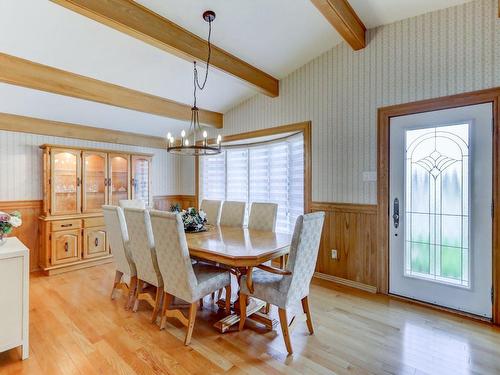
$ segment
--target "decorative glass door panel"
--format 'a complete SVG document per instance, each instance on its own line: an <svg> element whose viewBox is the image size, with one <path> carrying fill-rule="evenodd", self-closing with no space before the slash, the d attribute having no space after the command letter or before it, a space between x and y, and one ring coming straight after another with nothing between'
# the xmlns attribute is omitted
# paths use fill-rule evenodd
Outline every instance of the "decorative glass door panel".
<svg viewBox="0 0 500 375"><path fill-rule="evenodd" d="M108 183L107 172L107 153L91 152L83 152L82 156L83 160L83 193L82 212L97 212L101 210L103 205L107 204L107 187Z"/></svg>
<svg viewBox="0 0 500 375"><path fill-rule="evenodd" d="M151 157L137 156L133 155L132 158L132 185L133 199L138 199L144 201L145 205L150 205L151 171Z"/></svg>
<svg viewBox="0 0 500 375"><path fill-rule="evenodd" d="M405 207L406 216L405 237L405 272L406 276L421 277L438 282L444 282L469 287L469 247L468 243L469 231L469 123L455 125L421 129L406 130Z"/></svg>
<svg viewBox="0 0 500 375"><path fill-rule="evenodd" d="M109 185L110 196L109 201L111 205L118 205L120 200L125 200L129 199L130 184L129 161L129 156L125 155L121 155L109 154L110 164L110 187Z"/></svg>
<svg viewBox="0 0 500 375"><path fill-rule="evenodd" d="M491 215L492 193L492 103L394 117L390 121L390 185L389 200L390 204L389 253L389 291L394 294L487 317L492 317L491 289L492 285L492 219Z"/></svg>
<svg viewBox="0 0 500 375"><path fill-rule="evenodd" d="M80 193L80 187L81 183L80 174L80 152L75 150L63 150L53 149L51 152L51 177L50 182L52 186L51 209L51 214L56 215L80 213L81 206Z"/></svg>

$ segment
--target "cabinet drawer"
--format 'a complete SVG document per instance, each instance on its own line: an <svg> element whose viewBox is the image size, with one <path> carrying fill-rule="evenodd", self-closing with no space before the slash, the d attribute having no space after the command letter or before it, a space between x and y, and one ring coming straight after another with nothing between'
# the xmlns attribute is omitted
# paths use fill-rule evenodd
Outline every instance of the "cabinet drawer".
<svg viewBox="0 0 500 375"><path fill-rule="evenodd" d="M84 219L83 218L84 228L95 227L101 227L105 226L104 219L104 217L96 217L92 218L88 218Z"/></svg>
<svg viewBox="0 0 500 375"><path fill-rule="evenodd" d="M92 228L84 229L83 233L84 237L84 250L83 254L85 259L104 256L109 254L107 244L105 228L103 227Z"/></svg>
<svg viewBox="0 0 500 375"><path fill-rule="evenodd" d="M80 259L81 247L81 230L78 229L74 230L69 230L56 232L52 234L51 244L52 252L51 262L53 266L54 265L76 261Z"/></svg>
<svg viewBox="0 0 500 375"><path fill-rule="evenodd" d="M81 224L81 220L59 220L57 221L53 221L51 224L51 230L54 231L68 230L77 229L81 228L82 222Z"/></svg>

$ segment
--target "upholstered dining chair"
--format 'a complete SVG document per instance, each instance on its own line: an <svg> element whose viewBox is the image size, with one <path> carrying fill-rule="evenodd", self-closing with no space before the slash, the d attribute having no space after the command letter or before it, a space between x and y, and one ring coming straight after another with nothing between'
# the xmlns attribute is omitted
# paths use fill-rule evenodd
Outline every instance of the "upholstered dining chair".
<svg viewBox="0 0 500 375"><path fill-rule="evenodd" d="M222 202L218 200L205 200L205 199L201 201L200 210L204 211L206 214L207 223L213 225L218 225L219 223L221 207Z"/></svg>
<svg viewBox="0 0 500 375"><path fill-rule="evenodd" d="M158 258L158 264L164 280L164 299L160 329L165 327L167 317L176 317L187 329L184 345L189 345L191 338L195 321L198 301L207 295L222 288L226 288L226 312L230 314L231 279L228 271L203 262L199 262L193 265L191 261L188 248L182 220L179 214L169 212L152 210L150 214ZM174 296L190 303L188 318L184 316L180 310L169 308Z"/></svg>
<svg viewBox="0 0 500 375"><path fill-rule="evenodd" d="M116 289L123 287L129 291L128 299L125 308L130 309L134 300L137 283L137 274L136 267L129 249L128 244L129 238L123 211L119 206L103 205L103 210L107 236L116 264L116 271L115 278L110 298L114 300ZM123 279L130 279L129 286Z"/></svg>
<svg viewBox="0 0 500 375"><path fill-rule="evenodd" d="M280 323L286 347L289 354L293 354L288 328L287 314L286 309L292 304L301 300L303 310L306 315L309 334L314 334L308 300L310 282L313 276L317 258L325 212L316 212L311 214L301 215L297 219L290 249L289 258L285 269L283 270L263 265L257 267L255 271L249 268L246 276L242 277L240 291L240 308L241 312L239 330L243 329L246 318L246 303L248 296L255 297L278 307Z"/></svg>
<svg viewBox="0 0 500 375"><path fill-rule="evenodd" d="M129 247L134 261L136 265L138 281L133 311L137 311L140 300L146 300L153 308L152 323L156 322L162 301L163 295L163 279L158 266L156 250L152 231L150 218L148 210L132 208L126 208L124 211L129 237ZM156 287L156 291L154 301L152 301L148 291L143 289L149 285Z"/></svg>
<svg viewBox="0 0 500 375"><path fill-rule="evenodd" d="M128 200L119 200L119 204L122 209L128 208L145 209L146 209L146 205L145 202L139 199L132 199Z"/></svg>
<svg viewBox="0 0 500 375"><path fill-rule="evenodd" d="M274 203L268 203L252 202L251 207L248 224L248 228L251 229L265 231L270 231L275 232L278 206L278 205Z"/></svg>
<svg viewBox="0 0 500 375"><path fill-rule="evenodd" d="M225 226L242 227L244 222L246 203L244 202L229 201L225 201L222 206L221 214L220 219L220 225Z"/></svg>

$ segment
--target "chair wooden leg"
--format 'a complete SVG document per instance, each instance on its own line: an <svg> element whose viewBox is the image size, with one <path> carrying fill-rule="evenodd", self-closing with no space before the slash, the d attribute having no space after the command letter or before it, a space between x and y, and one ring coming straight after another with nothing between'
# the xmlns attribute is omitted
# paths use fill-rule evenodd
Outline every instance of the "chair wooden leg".
<svg viewBox="0 0 500 375"><path fill-rule="evenodd" d="M303 310L306 315L307 321L306 321L309 332L311 335L314 334L314 330L312 321L311 316L309 304L308 299L308 295L301 300Z"/></svg>
<svg viewBox="0 0 500 375"><path fill-rule="evenodd" d="M193 330L195 322L197 309L197 302L193 302L195 303L192 303L189 309L189 315L188 322L187 331L184 344L189 346L191 339Z"/></svg>
<svg viewBox="0 0 500 375"><path fill-rule="evenodd" d="M137 285L137 276L133 276L132 278L131 276L130 284L128 300L126 306L126 310L128 310L132 308L136 291Z"/></svg>
<svg viewBox="0 0 500 375"><path fill-rule="evenodd" d="M123 274L123 272L116 270L114 283L113 286L111 294L111 299L114 299L115 297L114 295L117 287L119 284L122 278Z"/></svg>
<svg viewBox="0 0 500 375"><path fill-rule="evenodd" d="M162 330L165 328L167 316L167 312L168 308L172 302L173 298L173 296L172 295L165 292L164 295L163 301L163 305L161 315L160 330Z"/></svg>
<svg viewBox="0 0 500 375"><path fill-rule="evenodd" d="M152 323L155 323L156 321L161 308L161 304L163 299L163 292L162 288L158 287L157 286L155 300L155 305L153 310L152 319Z"/></svg>
<svg viewBox="0 0 500 375"><path fill-rule="evenodd" d="M231 284L229 284L224 288L226 289L225 304L225 312L228 314L232 313L231 312Z"/></svg>
<svg viewBox="0 0 500 375"><path fill-rule="evenodd" d="M214 302L215 300L215 292L212 292L211 294L211 298Z"/></svg>
<svg viewBox="0 0 500 375"><path fill-rule="evenodd" d="M240 293L239 300L240 315L239 330L241 331L243 330L246 319L247 309L247 295Z"/></svg>
<svg viewBox="0 0 500 375"><path fill-rule="evenodd" d="M144 284L144 283L142 280L138 279L136 291L135 295L135 299L133 308L133 312L136 312L138 308L139 304L139 295L142 291Z"/></svg>
<svg viewBox="0 0 500 375"><path fill-rule="evenodd" d="M218 292L217 300L219 300L221 298L222 294L222 289L219 289Z"/></svg>
<svg viewBox="0 0 500 375"><path fill-rule="evenodd" d="M283 336L285 343L286 348L289 354L293 354L293 352L289 334L288 325L287 314L285 309L279 308L279 318Z"/></svg>

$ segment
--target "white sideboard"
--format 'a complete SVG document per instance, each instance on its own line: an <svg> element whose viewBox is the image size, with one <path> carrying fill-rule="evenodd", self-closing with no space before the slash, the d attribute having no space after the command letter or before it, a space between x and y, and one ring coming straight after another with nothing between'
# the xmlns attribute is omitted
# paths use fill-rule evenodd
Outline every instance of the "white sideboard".
<svg viewBox="0 0 500 375"><path fill-rule="evenodd" d="M7 239L6 243L0 247L0 352L8 350L17 347L22 346L22 360L28 358L29 354L29 250L19 239L13 237Z"/></svg>

